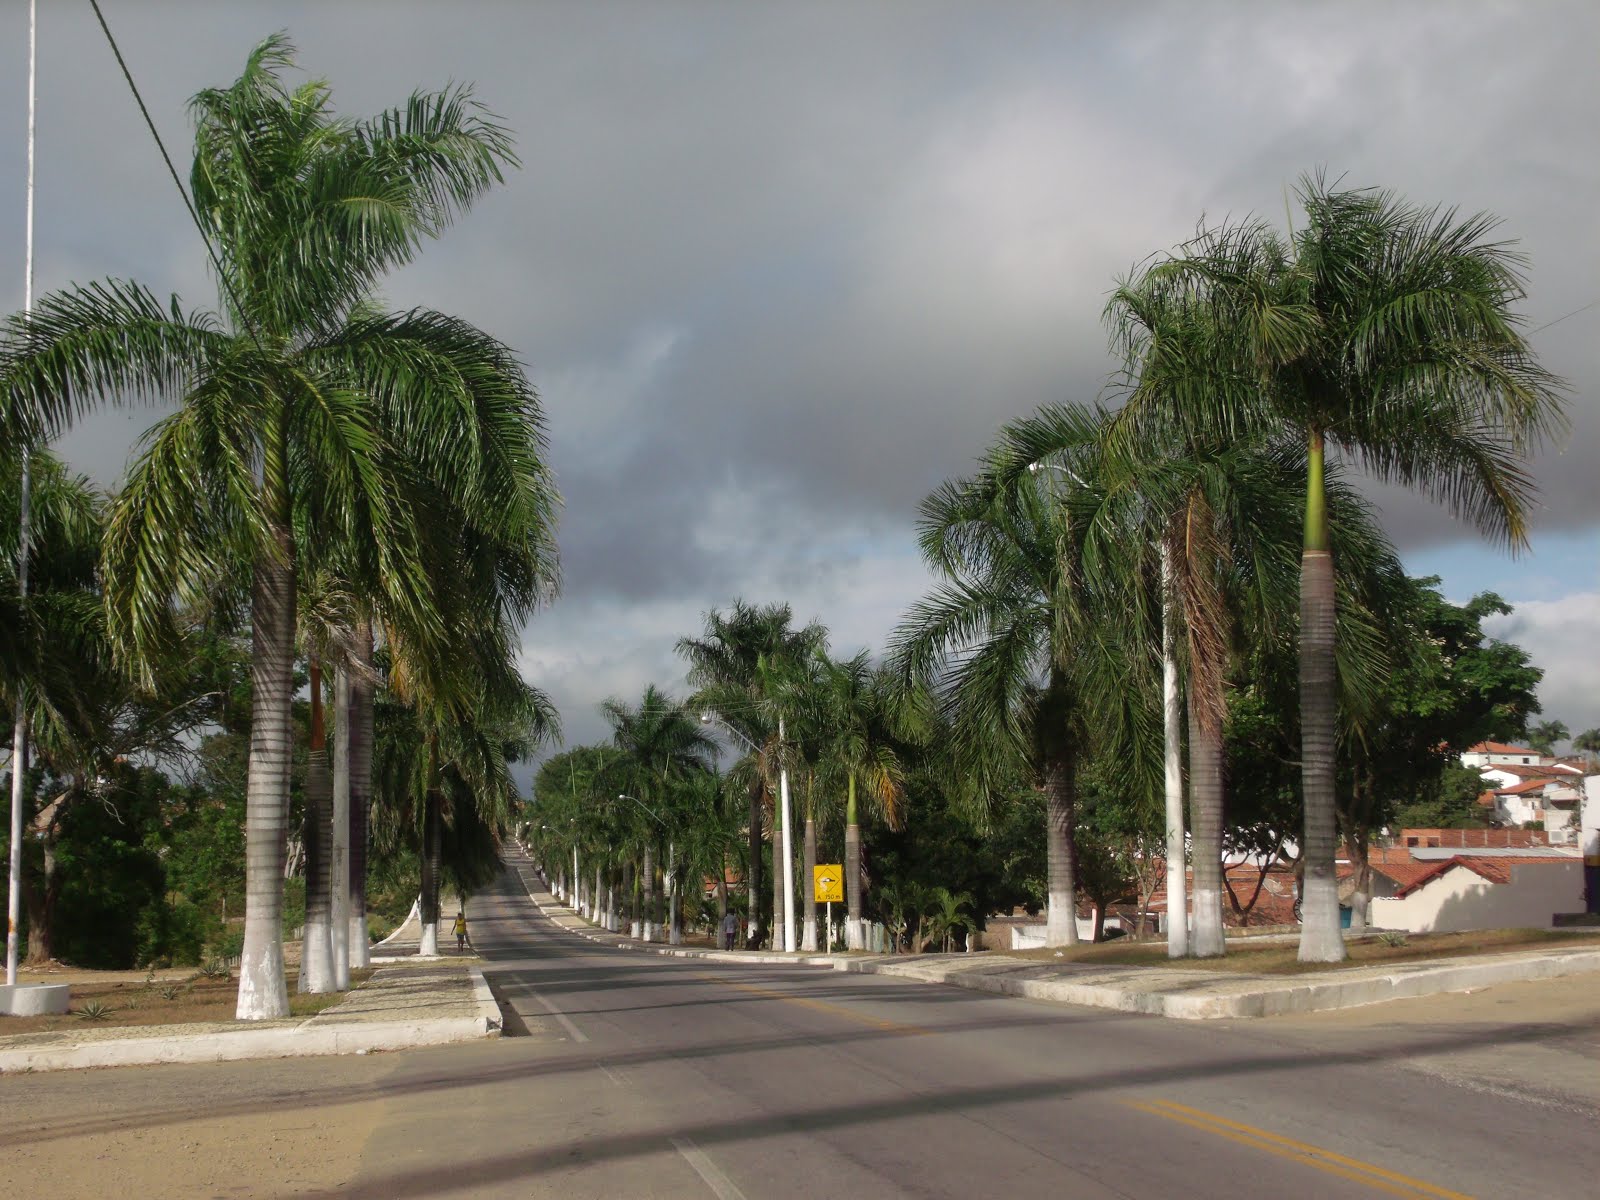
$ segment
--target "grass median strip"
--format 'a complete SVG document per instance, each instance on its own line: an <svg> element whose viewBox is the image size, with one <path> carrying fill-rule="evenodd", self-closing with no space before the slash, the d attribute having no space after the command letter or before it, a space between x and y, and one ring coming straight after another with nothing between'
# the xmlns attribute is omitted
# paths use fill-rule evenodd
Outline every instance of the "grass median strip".
<svg viewBox="0 0 1600 1200"><path fill-rule="evenodd" d="M1267 1153L1298 1162L1325 1173L1361 1183L1377 1191L1411 1200L1473 1200L1470 1196L1319 1147L1168 1100L1145 1101L1125 1100L1124 1104L1139 1111L1164 1118Z"/></svg>

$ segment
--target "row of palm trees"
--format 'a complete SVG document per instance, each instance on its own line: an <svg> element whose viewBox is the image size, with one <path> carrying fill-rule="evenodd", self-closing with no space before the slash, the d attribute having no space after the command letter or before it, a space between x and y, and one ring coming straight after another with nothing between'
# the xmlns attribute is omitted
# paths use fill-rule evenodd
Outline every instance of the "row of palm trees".
<svg viewBox="0 0 1600 1200"><path fill-rule="evenodd" d="M1524 547L1535 486L1527 455L1563 422L1562 385L1537 364L1513 307L1524 296L1519 257L1491 237L1493 219L1413 206L1386 192L1344 189L1311 175L1298 188L1305 223L1287 236L1254 219L1204 229L1180 250L1147 263L1118 285L1105 311L1122 367L1116 412L1057 407L1005 427L976 476L943 486L922 505L923 554L945 583L913 609L893 648L908 677L928 679L942 698L964 774L980 786L996 750L1034 765L1049 798L1050 940L1072 942L1073 782L1079 746L1123 746L1130 771L1165 760L1170 864L1182 863L1182 804L1175 805L1180 675L1186 717L1194 872L1193 943L1174 935L1172 953L1221 954L1222 724L1244 637L1259 645L1286 639L1299 643L1303 896L1302 961L1339 961L1344 955L1336 882L1335 753L1385 686L1384 628L1404 577L1371 506L1343 480L1331 447L1378 479L1419 488L1512 549ZM1162 757L1154 754L1154 696L1163 696Z"/></svg>
<svg viewBox="0 0 1600 1200"><path fill-rule="evenodd" d="M702 635L678 642L697 690L683 702L651 684L636 705L612 699L601 707L614 732L610 745L579 748L546 763L536 782L537 820L530 839L586 912L595 897L614 897L618 879L624 896L640 896L639 934L649 941L656 933L655 877L664 847L666 892L675 901L686 880L717 880L720 914L726 915L729 874L743 878L750 906L747 939L752 948L766 941L762 904L764 829L772 829L774 944L818 949L814 871L821 826L826 819L843 822L848 945L859 947L863 929L862 818L870 812L893 829L900 823L907 755L916 751L917 712L865 652L841 661L828 655L825 629L814 623L796 630L788 605L755 606L737 600L729 610L708 612ZM592 892L565 868L573 853L600 873ZM782 790L791 782L796 808L789 840L784 838ZM736 751L726 775L718 769L725 741ZM667 922L671 940L681 935L675 904ZM791 840L803 847L799 864L787 859ZM787 912L787 892L798 893L793 913ZM799 888L784 887L799 866ZM785 939L784 930L791 921L799 936ZM607 923L619 923L613 908L605 909Z"/></svg>
<svg viewBox="0 0 1600 1200"><path fill-rule="evenodd" d="M281 932L297 627L315 665L336 677L336 742L328 761L314 685L308 842L315 843L305 971L316 985L333 976L332 798L348 799L349 904L359 917L363 817L375 770L408 779L423 802L424 860L435 869L445 821L456 814L509 809L506 746L553 732L554 711L514 670L520 624L556 587L555 509L539 403L511 349L463 320L425 309L386 313L374 302L375 289L517 163L506 129L461 86L422 93L368 120L337 115L326 82L285 83L294 49L277 36L259 44L232 86L200 92L190 104L196 127L190 187L218 277L218 311L190 310L127 280L68 286L6 324L0 351L5 447L39 447L76 417L106 403L168 402L177 408L153 427L109 511L98 571L107 640L121 671L148 688L188 624L249 616L252 685L247 798L247 903L237 1016L256 1020L288 1014ZM378 680L406 708L411 751L374 765Z"/></svg>
<svg viewBox="0 0 1600 1200"><path fill-rule="evenodd" d="M847 781L851 937L859 937L859 840L854 803L858 775L890 812L905 770L869 729L937 724L949 786L982 808L1021 769L1047 795L1048 942L1075 942L1076 779L1086 751L1120 762L1150 796L1165 793L1171 911L1182 911L1186 846L1193 860L1193 934L1174 921L1171 954L1223 953L1224 730L1229 698L1267 647L1299 652L1303 962L1344 957L1335 871L1337 746L1378 719L1407 581L1373 507L1342 474L1345 460L1380 480L1415 487L1512 549L1524 547L1535 486L1527 456L1563 422L1563 385L1540 367L1520 330L1521 259L1492 235L1493 219L1413 206L1386 192L1343 189L1316 175L1299 185L1304 224L1284 234L1255 219L1202 229L1193 241L1142 266L1117 286L1105 312L1121 365L1116 409L1056 405L1005 426L973 475L941 485L921 505L920 548L939 581L893 634L883 675L873 677L866 657L831 664L818 626L793 631L785 606L710 613L703 636L678 643L690 664L691 704L716 713L752 750L748 780L752 928L756 927L761 831L777 766L800 773L809 846L814 814L811 784L823 767ZM1181 755L1186 747L1189 806L1185 822ZM784 722L816 732L780 737ZM782 888L774 887L774 912L784 921Z"/></svg>

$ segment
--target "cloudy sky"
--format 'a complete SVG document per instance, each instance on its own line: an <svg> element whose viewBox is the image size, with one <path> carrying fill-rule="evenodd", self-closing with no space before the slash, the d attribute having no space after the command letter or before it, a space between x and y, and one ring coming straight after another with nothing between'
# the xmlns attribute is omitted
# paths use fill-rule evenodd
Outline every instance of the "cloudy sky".
<svg viewBox="0 0 1600 1200"><path fill-rule="evenodd" d="M916 502L941 480L966 470L1000 423L1046 402L1096 399L1111 368L1099 313L1118 273L1187 237L1200 219L1257 212L1281 222L1287 189L1310 168L1499 216L1531 260L1528 322L1545 363L1572 382L1572 436L1538 464L1546 490L1530 553L1516 560L1483 546L1429 505L1398 493L1376 493L1411 570L1441 575L1452 599L1493 588L1518 606L1495 630L1527 647L1546 671L1545 711L1577 730L1600 725L1600 472L1600 361L1600 164L1594 48L1600 44L1600 9L1590 1L1102 4L1055 2L636 3L102 3L179 168L188 156L187 96L234 78L254 41L286 29L307 72L330 79L343 112L366 115L420 88L467 80L516 133L524 168L389 285L391 305L425 304L470 318L517 348L543 396L564 504L562 598L526 630L525 669L560 704L571 742L599 738L598 700L637 696L647 680L682 687L672 643L736 597L784 601L832 628L835 651L876 648L927 582L912 540ZM199 244L87 5L43 0L39 36L37 289L114 274L208 305L214 293ZM0 305L20 306L27 4L3 0L0 27L0 182ZM113 482L152 412L110 412L69 433L60 449L82 469Z"/></svg>

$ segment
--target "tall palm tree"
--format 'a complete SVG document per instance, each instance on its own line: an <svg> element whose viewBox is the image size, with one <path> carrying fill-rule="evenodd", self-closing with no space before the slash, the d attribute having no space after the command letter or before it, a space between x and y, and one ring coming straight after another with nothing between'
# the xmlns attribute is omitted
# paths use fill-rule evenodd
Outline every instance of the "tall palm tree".
<svg viewBox="0 0 1600 1200"><path fill-rule="evenodd" d="M672 782L690 773L710 771L715 753L715 744L677 699L649 684L637 706L612 698L602 703L601 711L613 729L613 744L620 753L615 775L621 795L633 797L660 827L645 840L641 880L644 892L643 941L653 940L657 920L655 887L656 845L663 836L668 840L669 860L675 852L676 818L665 802L670 799Z"/></svg>
<svg viewBox="0 0 1600 1200"><path fill-rule="evenodd" d="M862 904L864 885L861 855L859 791L863 790L882 820L893 830L902 827L905 775L895 731L916 733L914 715L909 722L886 670L874 672L866 650L845 661L828 660L823 673L827 734L824 762L832 781L842 777L846 798L845 818L846 948L856 950L864 948Z"/></svg>
<svg viewBox="0 0 1600 1200"><path fill-rule="evenodd" d="M1192 298L1209 308L1229 370L1215 373L1205 395L1135 397L1125 409L1130 425L1155 411L1173 426L1199 428L1211 442L1291 432L1305 444L1307 461L1300 591L1302 786L1305 809L1302 962L1342 961L1335 871L1335 579L1325 487L1327 447L1347 453L1379 479L1417 487L1514 550L1526 545L1528 511L1537 486L1525 463L1528 451L1563 422L1562 384L1541 367L1524 337L1514 307L1524 296L1523 260L1504 242L1491 241L1496 219L1414 206L1383 190L1338 190L1321 176L1309 176L1298 187L1305 223L1285 238L1262 222L1249 220L1204 230L1175 256L1150 266L1124 291Z"/></svg>
<svg viewBox="0 0 1600 1200"><path fill-rule="evenodd" d="M1062 493L994 456L973 478L944 484L921 503L920 536L924 558L944 579L930 595L914 605L892 638L892 661L901 680L925 684L938 696L951 729L951 750L962 783L986 800L1004 765L1026 764L1044 788L1047 809L1048 945L1076 944L1075 877L1076 774L1081 741L1105 733L1101 726L1119 707L1135 702L1137 690L1127 686L1132 663L1119 660L1119 639L1093 617L1101 605L1085 586L1081 555L1087 530L1078 504L1063 503ZM1066 493L1094 491L1078 477L1065 482Z"/></svg>
<svg viewBox="0 0 1600 1200"><path fill-rule="evenodd" d="M188 313L133 283L111 282L62 290L8 327L7 403L77 411L109 394L178 399L182 407L155 427L115 509L104 556L112 637L131 663L146 663L164 640L170 603L197 601L244 565L250 577L254 693L247 808L248 896L237 1016L247 1020L287 1014L281 946L281 879L287 809L295 584L302 557L338 543L378 586L385 605L421 636L447 636L424 565L431 534L416 506L419 479L497 537L547 536L554 516L536 398L508 349L464 323L424 310L386 316L364 302L386 271L407 261L515 162L507 132L460 87L412 97L404 105L363 122L335 116L325 82L285 87L293 49L281 36L258 45L235 84L201 92L191 104L197 127L191 184L200 218L220 260L222 314ZM531 606L549 578L514 580ZM294 530L316 529L319 545L301 544Z"/></svg>
<svg viewBox="0 0 1600 1200"><path fill-rule="evenodd" d="M726 615L715 609L706 614L702 637L679 639L677 650L689 663L689 683L697 689L691 699L692 706L717 714L749 746L756 747L761 769L749 772L749 863L747 873L750 910L748 945L753 949L766 940L760 910L763 817L780 757L777 723L767 697L783 663L802 661L826 642L826 630L816 622L797 630L791 628L792 612L787 604L756 606L737 599ZM774 836L774 895L782 896L779 837ZM773 914L778 922L784 921L780 901Z"/></svg>

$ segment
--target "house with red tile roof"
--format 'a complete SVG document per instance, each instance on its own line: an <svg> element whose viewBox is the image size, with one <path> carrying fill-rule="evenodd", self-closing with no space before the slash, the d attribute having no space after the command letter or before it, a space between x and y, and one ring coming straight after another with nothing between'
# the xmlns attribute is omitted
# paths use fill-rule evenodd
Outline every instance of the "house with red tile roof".
<svg viewBox="0 0 1600 1200"><path fill-rule="evenodd" d="M1370 918L1376 927L1417 932L1450 932L1494 928L1549 927L1555 912L1573 911L1583 896L1583 860L1576 848L1561 846L1435 846L1409 846L1410 861L1373 863L1374 889Z"/></svg>
<svg viewBox="0 0 1600 1200"><path fill-rule="evenodd" d="M1538 750L1528 747L1490 741L1474 744L1460 755L1461 766L1484 767L1504 764L1536 766L1551 761Z"/></svg>

